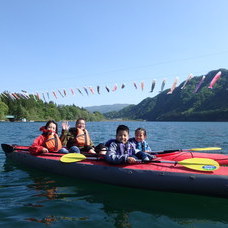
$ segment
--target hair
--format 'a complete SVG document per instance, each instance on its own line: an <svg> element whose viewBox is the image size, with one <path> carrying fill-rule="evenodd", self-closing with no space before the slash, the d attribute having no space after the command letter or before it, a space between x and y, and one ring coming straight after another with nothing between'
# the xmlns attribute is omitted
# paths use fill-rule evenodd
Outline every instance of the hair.
<svg viewBox="0 0 228 228"><path fill-rule="evenodd" d="M77 125L79 121L84 120L82 121L87 121L83 118L78 118L76 121L76 125Z"/></svg>
<svg viewBox="0 0 228 228"><path fill-rule="evenodd" d="M50 123L52 123L56 125L56 132L58 135L58 125L54 120L50 120L46 123L45 128L46 130L47 128L48 127Z"/></svg>
<svg viewBox="0 0 228 228"><path fill-rule="evenodd" d="M145 129L143 128L137 128L135 131L135 135L138 131L142 131L144 134L145 137L147 134Z"/></svg>
<svg viewBox="0 0 228 228"><path fill-rule="evenodd" d="M119 125L116 130L116 135L117 135L119 131L127 131L129 135L129 128L125 125Z"/></svg>

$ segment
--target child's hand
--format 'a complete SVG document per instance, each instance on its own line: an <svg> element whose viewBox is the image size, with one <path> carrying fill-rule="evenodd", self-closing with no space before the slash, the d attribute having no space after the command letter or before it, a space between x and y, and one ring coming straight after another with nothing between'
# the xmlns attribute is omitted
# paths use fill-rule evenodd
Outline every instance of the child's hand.
<svg viewBox="0 0 228 228"><path fill-rule="evenodd" d="M68 123L68 121L63 121L62 124L62 129L65 130L69 130L69 126L70 127Z"/></svg>
<svg viewBox="0 0 228 228"><path fill-rule="evenodd" d="M42 151L44 153L48 153L49 152L47 148L43 148Z"/></svg>
<svg viewBox="0 0 228 228"><path fill-rule="evenodd" d="M128 157L127 160L127 162L131 164L136 163L136 159L132 157Z"/></svg>

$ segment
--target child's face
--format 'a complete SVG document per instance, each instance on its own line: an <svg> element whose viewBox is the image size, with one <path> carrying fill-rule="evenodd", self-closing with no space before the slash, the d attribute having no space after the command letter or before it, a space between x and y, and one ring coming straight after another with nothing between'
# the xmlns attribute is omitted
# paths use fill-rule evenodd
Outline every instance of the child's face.
<svg viewBox="0 0 228 228"><path fill-rule="evenodd" d="M138 142L143 142L141 141L145 140L146 137L143 131L137 131L135 134L135 140Z"/></svg>
<svg viewBox="0 0 228 228"><path fill-rule="evenodd" d="M127 131L121 130L123 131L119 131L116 136L116 140L119 142L121 142L125 144L125 142L126 144L129 138L129 135Z"/></svg>
<svg viewBox="0 0 228 228"><path fill-rule="evenodd" d="M85 121L83 120L79 120L76 124L76 128L85 129Z"/></svg>
<svg viewBox="0 0 228 228"><path fill-rule="evenodd" d="M47 130L54 132L56 132L56 125L54 123L50 123L47 127Z"/></svg>

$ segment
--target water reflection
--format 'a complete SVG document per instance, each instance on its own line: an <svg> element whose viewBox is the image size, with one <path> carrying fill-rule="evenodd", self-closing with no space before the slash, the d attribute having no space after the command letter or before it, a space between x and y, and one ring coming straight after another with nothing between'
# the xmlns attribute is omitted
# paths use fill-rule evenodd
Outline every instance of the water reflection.
<svg viewBox="0 0 228 228"><path fill-rule="evenodd" d="M25 207L29 207L36 208L42 216L26 217L27 221L49 224L63 221L86 222L90 222L98 218L94 218L99 215L100 221L112 224L116 227L132 227L132 224L136 223L135 218L142 220L153 221L157 223L161 219L174 222L176 224L182 225L187 223L194 224L200 222L204 224L221 223L220 225L228 224L227 212L228 210L228 200L220 198L161 192L151 191L115 186L81 180L74 180L67 178L32 170L24 169L32 181L27 187L30 193L30 200L36 202L24 204ZM49 213L43 208L50 208ZM62 215L57 211L61 210ZM73 211L68 211L69 207ZM143 224L147 221L142 221Z"/></svg>

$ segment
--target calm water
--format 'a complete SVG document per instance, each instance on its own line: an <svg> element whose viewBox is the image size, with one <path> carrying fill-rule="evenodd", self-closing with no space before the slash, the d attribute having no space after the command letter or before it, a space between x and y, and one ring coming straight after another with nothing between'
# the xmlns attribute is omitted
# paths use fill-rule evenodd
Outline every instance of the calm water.
<svg viewBox="0 0 228 228"><path fill-rule="evenodd" d="M83 227L178 227L187 227L191 228L196 227L228 227L228 199L191 195L133 189L80 180L76 180L18 166L5 159L4 153L0 150L0 227L7 227ZM94 122L86 124L95 144L102 142L114 137L116 127L120 124L127 124L131 130L131 136L137 127L143 127L147 129L148 133L148 141L153 150L157 150L217 146L223 148L221 153L228 153L228 123L213 123L153 122ZM35 137L41 133L38 130L43 123L0 123L1 134L0 137L0 143L7 143L23 145L30 145ZM75 125L72 121L71 126Z"/></svg>

